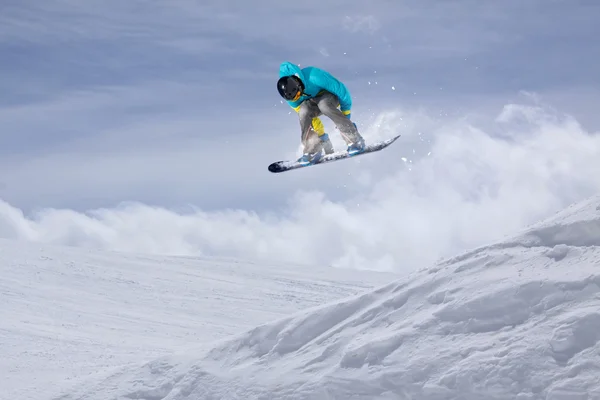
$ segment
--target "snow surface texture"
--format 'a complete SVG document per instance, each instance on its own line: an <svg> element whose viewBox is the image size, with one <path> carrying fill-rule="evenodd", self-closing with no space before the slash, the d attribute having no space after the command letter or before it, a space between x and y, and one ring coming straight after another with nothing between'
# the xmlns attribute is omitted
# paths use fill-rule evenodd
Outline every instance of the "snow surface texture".
<svg viewBox="0 0 600 400"><path fill-rule="evenodd" d="M522 235L468 252L415 272L411 276L370 291L296 313L220 341L210 350L189 348L179 354L162 357L134 368L124 368L86 382L54 399L73 400L143 399L147 400L250 399L343 399L496 400L500 399L591 400L600 398L600 197L594 197L527 229ZM173 316L169 323L178 323L178 318Z"/></svg>
<svg viewBox="0 0 600 400"><path fill-rule="evenodd" d="M62 248L0 240L0 400L47 399L63 386L72 384L74 380L131 362L147 361L186 347L211 342L306 308L349 296L392 281L398 277L390 274L288 265L261 265L231 260L130 255L71 248Z"/></svg>

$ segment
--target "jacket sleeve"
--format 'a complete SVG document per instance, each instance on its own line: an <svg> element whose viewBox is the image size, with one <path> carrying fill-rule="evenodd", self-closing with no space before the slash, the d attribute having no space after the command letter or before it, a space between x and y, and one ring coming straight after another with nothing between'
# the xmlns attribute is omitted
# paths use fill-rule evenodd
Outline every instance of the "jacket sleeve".
<svg viewBox="0 0 600 400"><path fill-rule="evenodd" d="M337 96L340 102L340 110L346 115L350 113L352 106L352 100L350 92L344 84L326 71L315 68L315 70L312 74L312 82Z"/></svg>

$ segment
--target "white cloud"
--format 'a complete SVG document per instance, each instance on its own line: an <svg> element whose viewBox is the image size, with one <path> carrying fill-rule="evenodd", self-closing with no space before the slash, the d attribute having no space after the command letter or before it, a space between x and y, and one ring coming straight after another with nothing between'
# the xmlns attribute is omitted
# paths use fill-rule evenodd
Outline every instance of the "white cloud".
<svg viewBox="0 0 600 400"><path fill-rule="evenodd" d="M600 135L586 132L571 118L535 106L507 105L499 116L474 125L465 119L437 122L437 117L403 110L392 110L376 119L376 124L364 133L370 138L384 137L400 129L406 134L395 144L381 153L347 161L268 178L273 185L305 178L329 180L331 186L340 184L357 185L344 199L333 199L335 191L331 190L329 195L319 191L301 190L290 196L287 209L270 212L254 212L250 209L226 209L210 212L199 210L184 212L130 202L117 208L92 210L85 214L69 210L45 209L26 217L8 204L2 204L0 215L0 231L4 237L52 243L151 253L222 255L331 265L354 268L407 270L470 247L500 238L575 200L600 190ZM343 181L338 178L345 168L349 171Z"/></svg>
<svg viewBox="0 0 600 400"><path fill-rule="evenodd" d="M129 1L24 0L4 6L0 15L0 45L5 53L6 88L0 95L0 197L6 201L1 231L8 237L127 250L192 254L200 252L354 266L408 268L509 231L573 199L597 190L597 142L568 120L557 119L554 111L508 106L496 119L476 113L522 89L554 94L553 104L560 103L594 125L598 92L591 88L584 100L581 88L596 87L595 53L593 9L536 1L525 6L518 0L494 5L466 0L450 3L426 1L409 7L399 2L357 3L315 0L262 7L245 2ZM277 96L274 86L280 61L321 66L347 82L355 98L354 117L369 139L388 137L401 128L403 139L378 155L278 176L266 172L268 162L295 156L299 140L297 117ZM556 37L555 17L564 16L566 34L547 52L543 43ZM129 200L142 202L83 214L76 212ZM196 205L203 212L179 214L183 202ZM401 104L427 105L429 110L405 110ZM343 145L328 120L324 120L337 146ZM488 232L486 224L499 222L500 232ZM40 214L30 214L29 209L43 209ZM307 20L316 29L305 29Z"/></svg>

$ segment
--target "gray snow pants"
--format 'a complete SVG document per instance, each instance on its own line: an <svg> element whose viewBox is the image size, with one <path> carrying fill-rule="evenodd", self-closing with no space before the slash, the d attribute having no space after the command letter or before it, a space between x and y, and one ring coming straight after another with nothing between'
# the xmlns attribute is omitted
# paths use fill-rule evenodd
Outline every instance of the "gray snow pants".
<svg viewBox="0 0 600 400"><path fill-rule="evenodd" d="M317 133L314 129L312 123L314 118L323 115L331 119L339 130L343 139L348 144L354 143L361 137L354 123L346 116L341 111L338 107L339 103L338 97L328 91L316 96L316 97L306 100L302 103L298 112L301 131L301 140L304 147L304 153L312 153L318 151L322 148L322 143L319 139Z"/></svg>

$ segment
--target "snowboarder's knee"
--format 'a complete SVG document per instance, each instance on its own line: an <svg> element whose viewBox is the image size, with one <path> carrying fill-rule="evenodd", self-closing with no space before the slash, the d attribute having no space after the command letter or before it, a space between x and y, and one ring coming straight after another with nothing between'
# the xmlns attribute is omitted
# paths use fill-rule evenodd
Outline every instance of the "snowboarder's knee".
<svg viewBox="0 0 600 400"><path fill-rule="evenodd" d="M322 113L328 115L339 111L338 108L338 104L339 104L335 98L328 98L323 101L319 102L319 108Z"/></svg>

